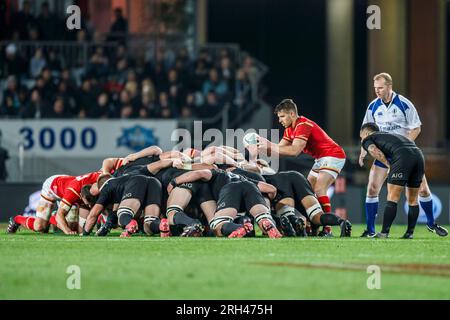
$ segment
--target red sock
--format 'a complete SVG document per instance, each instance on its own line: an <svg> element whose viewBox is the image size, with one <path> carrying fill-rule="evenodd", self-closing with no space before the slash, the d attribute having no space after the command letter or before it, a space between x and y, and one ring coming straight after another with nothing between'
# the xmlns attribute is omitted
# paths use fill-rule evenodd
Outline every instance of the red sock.
<svg viewBox="0 0 450 320"><path fill-rule="evenodd" d="M331 205L330 200L328 196L321 196L319 197L318 198L319 202L321 205L324 212L325 213L330 213L331 211Z"/></svg>
<svg viewBox="0 0 450 320"><path fill-rule="evenodd" d="M49 221L49 223L55 226L57 226L56 217L54 214L53 217L52 215Z"/></svg>
<svg viewBox="0 0 450 320"><path fill-rule="evenodd" d="M30 230L35 231L34 227L35 217L26 217L26 220L24 226Z"/></svg>
<svg viewBox="0 0 450 320"><path fill-rule="evenodd" d="M21 215L18 215L14 217L14 221L17 223L21 225L25 225L25 223L28 217L25 217Z"/></svg>

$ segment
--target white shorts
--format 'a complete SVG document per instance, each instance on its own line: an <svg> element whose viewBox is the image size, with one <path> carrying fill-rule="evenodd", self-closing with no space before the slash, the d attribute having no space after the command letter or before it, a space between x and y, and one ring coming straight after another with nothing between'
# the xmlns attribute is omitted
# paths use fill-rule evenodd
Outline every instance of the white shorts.
<svg viewBox="0 0 450 320"><path fill-rule="evenodd" d="M323 158L316 159L314 164L310 172L309 171L309 175L316 177L318 176L319 172L326 172L331 175L335 180L345 164L346 159L344 158L328 157L321 157Z"/></svg>
<svg viewBox="0 0 450 320"><path fill-rule="evenodd" d="M46 179L43 184L42 188L39 202L36 209L36 217L40 218L47 221L50 219L53 210L56 206L56 202L61 199L51 190L51 185L54 179L61 176L66 176L64 175L55 175Z"/></svg>

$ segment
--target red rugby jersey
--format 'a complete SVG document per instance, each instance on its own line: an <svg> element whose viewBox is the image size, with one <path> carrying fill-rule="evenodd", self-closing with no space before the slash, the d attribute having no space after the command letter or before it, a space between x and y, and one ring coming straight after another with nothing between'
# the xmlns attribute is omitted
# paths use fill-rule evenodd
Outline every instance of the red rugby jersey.
<svg viewBox="0 0 450 320"><path fill-rule="evenodd" d="M51 189L61 200L63 202L69 206L82 203L81 196L81 190L84 185L92 184L96 182L98 177L101 175L101 171L88 173L80 176L60 176L55 178L52 183L50 187Z"/></svg>
<svg viewBox="0 0 450 320"><path fill-rule="evenodd" d="M313 121L305 117L301 116L296 120L294 128L290 127L285 129L283 137L288 142L292 143L294 139L301 139L307 142L303 152L308 154L316 159L324 157L333 157L345 159L346 155L344 151L334 140L330 138L324 130Z"/></svg>

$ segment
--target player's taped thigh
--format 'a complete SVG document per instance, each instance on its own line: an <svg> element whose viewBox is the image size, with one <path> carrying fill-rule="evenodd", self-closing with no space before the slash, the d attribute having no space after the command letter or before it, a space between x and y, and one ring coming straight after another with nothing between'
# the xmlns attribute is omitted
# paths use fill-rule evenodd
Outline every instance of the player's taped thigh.
<svg viewBox="0 0 450 320"><path fill-rule="evenodd" d="M135 213L131 208L122 206L123 207L119 207L117 213L119 226L124 227L132 220L135 214Z"/></svg>
<svg viewBox="0 0 450 320"><path fill-rule="evenodd" d="M308 217L310 221L318 214L323 212L322 209L321 205L319 203L315 203L317 204L314 204L310 207L306 209L306 212Z"/></svg>
<svg viewBox="0 0 450 320"><path fill-rule="evenodd" d="M66 221L69 223L75 222L79 222L79 208L76 206L72 206L69 211L66 217Z"/></svg>
<svg viewBox="0 0 450 320"><path fill-rule="evenodd" d="M44 220L47 221L50 219L53 210L55 206L55 202L50 201L42 197L41 198L36 209L36 217Z"/></svg>
<svg viewBox="0 0 450 320"><path fill-rule="evenodd" d="M295 216L295 208L294 208L290 206L284 205L284 206L277 210L276 212L276 216L281 218L283 216L287 216L285 217L291 216Z"/></svg>
<svg viewBox="0 0 450 320"><path fill-rule="evenodd" d="M210 222L209 224L211 229L213 230L217 230L223 223L229 222L233 222L234 218L230 216L217 216L219 217L214 217Z"/></svg>

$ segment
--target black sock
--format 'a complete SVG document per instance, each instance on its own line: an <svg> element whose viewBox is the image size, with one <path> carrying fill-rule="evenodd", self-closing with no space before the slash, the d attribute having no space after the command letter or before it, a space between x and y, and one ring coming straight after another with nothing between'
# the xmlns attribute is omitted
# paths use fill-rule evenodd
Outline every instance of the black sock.
<svg viewBox="0 0 450 320"><path fill-rule="evenodd" d="M173 220L174 224L178 225L182 225L186 226L189 225L200 224L200 222L199 220L190 218L190 217L183 212L181 211L174 213Z"/></svg>
<svg viewBox="0 0 450 320"><path fill-rule="evenodd" d="M115 212L109 212L107 216L106 222L104 223L110 228L114 228L112 227L117 226L118 222L117 211L113 211Z"/></svg>
<svg viewBox="0 0 450 320"><path fill-rule="evenodd" d="M384 211L383 220L382 233L389 233L392 224L396 216L397 210L397 203L390 201L389 200L386 204Z"/></svg>
<svg viewBox="0 0 450 320"><path fill-rule="evenodd" d="M125 227L130 223L133 218L134 214L131 210L127 208L125 209L120 209L119 207L118 214L118 220L119 224L121 227Z"/></svg>
<svg viewBox="0 0 450 320"><path fill-rule="evenodd" d="M160 228L159 230L161 220L158 217L157 219L151 222L149 228L150 226L150 229L153 234L157 234L160 233Z"/></svg>
<svg viewBox="0 0 450 320"><path fill-rule="evenodd" d="M408 227L407 232L409 233L413 233L416 225L420 210L418 205L414 205L416 206L409 206L408 217Z"/></svg>
<svg viewBox="0 0 450 320"><path fill-rule="evenodd" d="M234 231L243 226L243 225L238 224L231 222L227 222L223 224L221 228L221 232L223 236L228 236Z"/></svg>
<svg viewBox="0 0 450 320"><path fill-rule="evenodd" d="M333 214L327 213L325 213L320 216L320 221L321 225L326 226L339 225L342 221L342 219L337 216Z"/></svg>

